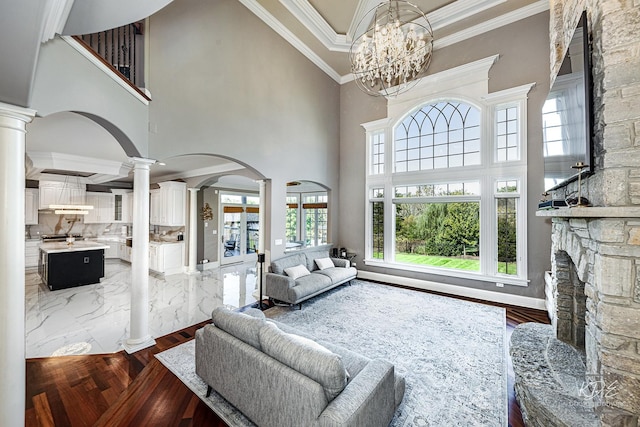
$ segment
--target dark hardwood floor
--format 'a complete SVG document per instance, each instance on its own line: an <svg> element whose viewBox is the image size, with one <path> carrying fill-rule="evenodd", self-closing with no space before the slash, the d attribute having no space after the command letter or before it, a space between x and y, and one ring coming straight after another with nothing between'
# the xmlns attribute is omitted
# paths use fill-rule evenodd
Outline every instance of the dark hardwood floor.
<svg viewBox="0 0 640 427"><path fill-rule="evenodd" d="M157 339L155 346L130 355L123 351L113 354L26 359L27 366L25 426L56 426L60 427L95 426L203 426L222 427L227 425L152 355L192 339L196 330L208 322L204 322ZM549 323L546 312L464 298L463 299L505 307L508 339L515 327L522 322ZM509 427L524 427L519 406L515 398L513 387L514 375L509 361L508 387L509 391Z"/></svg>

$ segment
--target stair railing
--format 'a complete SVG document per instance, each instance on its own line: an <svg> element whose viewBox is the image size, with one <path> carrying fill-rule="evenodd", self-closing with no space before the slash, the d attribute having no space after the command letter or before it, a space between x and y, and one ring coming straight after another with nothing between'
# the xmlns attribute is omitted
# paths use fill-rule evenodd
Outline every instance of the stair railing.
<svg viewBox="0 0 640 427"><path fill-rule="evenodd" d="M105 31L73 37L94 53L94 55L102 60L102 62L110 66L118 74L124 79L129 82L132 87L149 99L140 88L144 88L144 75L142 66L144 55L144 39L143 22L141 21Z"/></svg>

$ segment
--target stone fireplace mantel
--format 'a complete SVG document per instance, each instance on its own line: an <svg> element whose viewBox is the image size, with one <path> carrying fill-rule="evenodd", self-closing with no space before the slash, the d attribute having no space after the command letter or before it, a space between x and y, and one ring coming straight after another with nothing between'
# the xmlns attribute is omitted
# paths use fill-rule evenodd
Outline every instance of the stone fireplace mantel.
<svg viewBox="0 0 640 427"><path fill-rule="evenodd" d="M562 208L536 211L536 216L540 217L563 218L640 218L640 206L623 206L621 207L584 207Z"/></svg>

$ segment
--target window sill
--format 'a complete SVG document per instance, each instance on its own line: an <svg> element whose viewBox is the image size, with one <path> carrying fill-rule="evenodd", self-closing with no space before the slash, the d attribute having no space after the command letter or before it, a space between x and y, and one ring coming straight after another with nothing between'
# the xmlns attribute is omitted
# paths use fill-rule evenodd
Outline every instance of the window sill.
<svg viewBox="0 0 640 427"><path fill-rule="evenodd" d="M364 264L368 266L407 271L452 277L480 281L497 283L514 286L527 287L530 281L525 278L502 275L487 275L476 272L448 269L433 267L424 267L407 264L394 263L386 262L374 259L365 259Z"/></svg>

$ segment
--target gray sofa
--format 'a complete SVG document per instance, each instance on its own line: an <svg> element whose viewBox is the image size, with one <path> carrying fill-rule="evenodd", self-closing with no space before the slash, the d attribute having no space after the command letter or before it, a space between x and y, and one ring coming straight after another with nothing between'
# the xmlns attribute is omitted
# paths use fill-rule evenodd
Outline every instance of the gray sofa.
<svg viewBox="0 0 640 427"><path fill-rule="evenodd" d="M356 278L357 274L356 268L351 266L348 260L336 258L330 258L328 250L322 249L302 252L280 258L271 262L270 272L265 274L265 294L271 298L291 304L300 304L304 301L319 294ZM319 261L332 260L327 268L319 269ZM303 275L297 277L296 273L300 273L301 269ZM301 265L304 269L299 268Z"/></svg>
<svg viewBox="0 0 640 427"><path fill-rule="evenodd" d="M372 360L331 343L318 341L287 325L266 319L260 310L250 309L240 314L221 307L213 311L212 323L196 331L196 372L209 387L208 394L213 389L258 426L271 427L354 426L371 427L388 425L403 397L405 388L404 378L395 373L393 364L380 359Z"/></svg>

